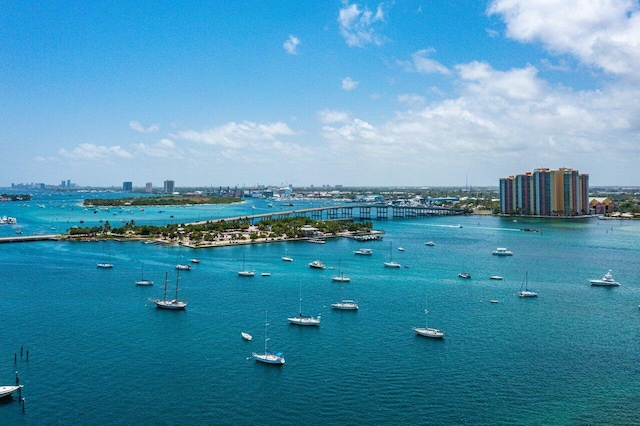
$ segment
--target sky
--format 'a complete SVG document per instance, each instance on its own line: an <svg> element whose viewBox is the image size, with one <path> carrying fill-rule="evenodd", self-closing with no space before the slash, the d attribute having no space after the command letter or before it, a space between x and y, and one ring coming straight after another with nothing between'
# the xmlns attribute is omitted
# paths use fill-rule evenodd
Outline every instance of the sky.
<svg viewBox="0 0 640 426"><path fill-rule="evenodd" d="M590 175L590 185L640 186L640 0L456 0L334 1L330 0L210 1L2 1L0 11L0 186L32 182L55 184L68 179L82 186L119 186L126 180L141 188L148 181L161 188L164 180L173 179L177 186L329 185L360 186L498 186L499 178L544 168L568 167Z"/></svg>

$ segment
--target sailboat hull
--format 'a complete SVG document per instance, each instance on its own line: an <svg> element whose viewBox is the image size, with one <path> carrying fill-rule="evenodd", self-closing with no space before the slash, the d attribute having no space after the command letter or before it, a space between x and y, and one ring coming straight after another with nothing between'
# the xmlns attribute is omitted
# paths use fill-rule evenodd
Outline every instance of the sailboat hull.
<svg viewBox="0 0 640 426"><path fill-rule="evenodd" d="M254 352L252 355L256 361L267 364L276 365L284 365L285 361L284 357L276 354L270 353L259 354Z"/></svg>
<svg viewBox="0 0 640 426"><path fill-rule="evenodd" d="M412 329L419 335L424 337L435 338L439 339L443 338L445 334L441 331L436 329L430 328L416 328L418 327Z"/></svg>
<svg viewBox="0 0 640 426"><path fill-rule="evenodd" d="M174 310L184 310L186 307L186 302L175 300L155 300L154 303L155 303L157 308L161 309Z"/></svg>

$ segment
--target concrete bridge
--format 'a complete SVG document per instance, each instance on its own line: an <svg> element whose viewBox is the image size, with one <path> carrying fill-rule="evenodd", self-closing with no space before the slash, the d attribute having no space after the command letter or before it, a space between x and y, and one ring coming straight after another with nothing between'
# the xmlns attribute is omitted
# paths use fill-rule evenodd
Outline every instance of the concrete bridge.
<svg viewBox="0 0 640 426"><path fill-rule="evenodd" d="M56 234L51 234L47 235L29 235L27 236L19 235L8 237L0 237L0 243L28 242L41 241L57 240L61 238L61 236Z"/></svg>

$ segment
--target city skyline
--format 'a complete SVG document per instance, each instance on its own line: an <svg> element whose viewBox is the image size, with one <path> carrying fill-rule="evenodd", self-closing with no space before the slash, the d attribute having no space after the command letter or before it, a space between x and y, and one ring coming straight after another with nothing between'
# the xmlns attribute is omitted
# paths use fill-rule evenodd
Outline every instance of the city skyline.
<svg viewBox="0 0 640 426"><path fill-rule="evenodd" d="M131 4L42 3L9 1L2 6L1 89L6 101L0 104L4 166L0 171L0 187L27 181L57 183L63 175L85 186L113 186L126 181L161 184L169 176L182 186L323 185L370 186L498 186L499 179L525 170L570 168L588 172L591 186L638 185L640 154L640 84L640 6L637 1L547 1L501 0L436 3L413 0L393 3L344 1L296 3L278 1L261 4L228 2L179 4L142 1Z"/></svg>

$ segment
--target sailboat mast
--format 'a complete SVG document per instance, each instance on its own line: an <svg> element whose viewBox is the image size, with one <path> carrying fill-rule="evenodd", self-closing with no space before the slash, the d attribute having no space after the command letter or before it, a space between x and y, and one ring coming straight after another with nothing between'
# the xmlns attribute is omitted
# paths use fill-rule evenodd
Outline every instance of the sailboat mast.
<svg viewBox="0 0 640 426"><path fill-rule="evenodd" d="M175 298L176 302L178 299L178 287L180 275L180 270L178 270L177 273L176 283Z"/></svg>
<svg viewBox="0 0 640 426"><path fill-rule="evenodd" d="M425 329L428 328L428 307L427 296L425 296Z"/></svg>
<svg viewBox="0 0 640 426"><path fill-rule="evenodd" d="M268 331L267 333L268 327L268 312L266 309L265 314L265 354L267 353L268 347Z"/></svg>
<svg viewBox="0 0 640 426"><path fill-rule="evenodd" d="M165 272L164 292L163 300L166 301L167 299L166 295L167 293L168 274L168 273L169 272Z"/></svg>

